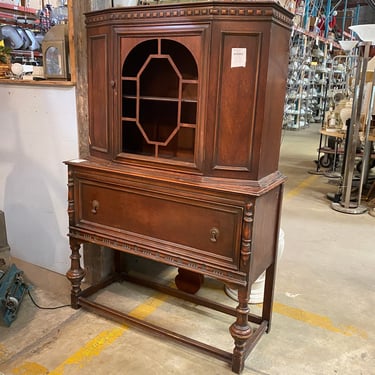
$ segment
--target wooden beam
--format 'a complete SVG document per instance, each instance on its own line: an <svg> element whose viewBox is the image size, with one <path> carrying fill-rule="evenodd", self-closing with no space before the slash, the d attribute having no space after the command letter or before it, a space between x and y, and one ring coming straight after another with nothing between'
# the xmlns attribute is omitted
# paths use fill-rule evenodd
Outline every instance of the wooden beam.
<svg viewBox="0 0 375 375"><path fill-rule="evenodd" d="M89 155L89 139L88 116L87 79L88 70L87 61L87 40L84 13L101 8L106 7L108 1L80 0L81 1L68 0L69 24L69 34L71 50L70 58L71 64L71 79L76 83L76 98L77 116L79 147L79 154L81 158L87 158ZM101 246L83 244L83 254L86 272L85 280L88 284L92 284L96 283L112 271L113 259L113 250L107 249Z"/></svg>
<svg viewBox="0 0 375 375"><path fill-rule="evenodd" d="M71 49L70 53L71 73L71 79L76 85L77 122L78 124L79 146L79 151L80 157L86 157L88 154L88 117L87 94L87 50L86 33L84 13L85 13L91 10L91 5L89 0L84 0L78 1L68 0L69 24L69 36Z"/></svg>

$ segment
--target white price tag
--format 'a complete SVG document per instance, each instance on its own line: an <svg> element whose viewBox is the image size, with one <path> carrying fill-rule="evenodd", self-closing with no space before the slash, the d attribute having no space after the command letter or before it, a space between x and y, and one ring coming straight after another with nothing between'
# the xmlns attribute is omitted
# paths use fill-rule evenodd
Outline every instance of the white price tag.
<svg viewBox="0 0 375 375"><path fill-rule="evenodd" d="M240 67L246 67L246 55L247 49L245 48L232 48L231 61L231 68Z"/></svg>

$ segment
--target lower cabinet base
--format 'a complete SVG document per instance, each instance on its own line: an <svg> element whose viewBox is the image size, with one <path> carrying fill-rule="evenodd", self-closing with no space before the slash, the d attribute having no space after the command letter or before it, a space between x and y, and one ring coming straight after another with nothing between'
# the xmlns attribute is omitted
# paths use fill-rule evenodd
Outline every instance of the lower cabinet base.
<svg viewBox="0 0 375 375"><path fill-rule="evenodd" d="M99 283L81 291L77 294L72 291L72 307L77 309L81 307L86 309L99 315L122 324L128 324L149 331L155 335L165 337L231 364L232 371L239 374L243 370L245 361L251 351L264 333L268 332L270 328L270 321L264 318L270 316L269 305L264 303L262 316L255 315L247 312L246 317L246 322L241 321L244 318L243 309L248 307L241 306L241 301L237 308L233 308L229 306L195 295L145 279L125 273L115 273ZM90 300L90 296L113 283L114 282L125 281L156 290L165 294L191 302L237 318L236 322L230 327L230 332L235 342L235 347L233 353L228 352L156 325L147 322L97 302ZM253 323L257 328L251 327L247 322Z"/></svg>
<svg viewBox="0 0 375 375"><path fill-rule="evenodd" d="M231 363L233 373L240 373L244 367L245 360L262 335L270 331L282 192L284 178L276 173L263 182L244 186L223 181L217 186L212 179L199 178L188 183L174 175L168 178L158 174L149 176L138 170L125 173L115 167L88 161L69 164L68 185L69 240L71 251L71 266L66 275L71 283L71 306L76 309L84 307L122 323L127 322L187 345ZM126 280L138 283L232 316L234 321L228 329L234 343L234 349L231 353L137 319L121 312L95 302L90 296L116 280ZM121 272L121 261L116 260L116 254L130 254L178 268L179 272L175 280L177 289L171 289L151 282L133 278ZM86 271L81 267L80 247L87 242L114 250L114 276L82 291L81 286ZM238 306L233 308L194 295L199 289L205 277L212 277L237 291ZM250 314L249 299L252 284L264 271L265 275L264 299L261 316Z"/></svg>

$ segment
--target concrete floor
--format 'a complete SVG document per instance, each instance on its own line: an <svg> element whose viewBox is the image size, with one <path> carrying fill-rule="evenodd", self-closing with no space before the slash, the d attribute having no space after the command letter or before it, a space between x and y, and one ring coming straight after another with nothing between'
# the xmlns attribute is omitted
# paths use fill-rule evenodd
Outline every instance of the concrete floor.
<svg viewBox="0 0 375 375"><path fill-rule="evenodd" d="M366 213L360 215L342 214L331 209L325 194L336 192L336 186L325 177L307 173L315 168L316 151L319 140L318 126L298 131L286 131L283 135L280 169L288 178L285 189L282 217L282 227L285 233L285 249L278 265L272 331L262 338L247 360L243 374L281 375L345 375L375 375L375 320L372 315L375 304L375 218ZM120 325L81 310L75 311L68 307L55 310L40 310L33 305L27 295L22 304L17 318L9 328L0 327L0 372L7 375L62 374L66 375L105 374L164 374L231 374L230 368L226 363L163 339L158 338L130 327ZM216 345L231 352L233 344L228 329L234 318L139 287L125 283L114 284L97 297L120 306L133 315ZM68 286L65 279L55 275L56 283L49 281L34 287L31 294L41 306L54 306L69 303ZM173 281L176 272L171 268L133 259L134 267L149 269L153 276L168 283ZM235 306L235 302L226 296L221 283L207 278L199 293ZM251 305L252 312L260 312L260 305ZM25 277L34 278L25 271Z"/></svg>

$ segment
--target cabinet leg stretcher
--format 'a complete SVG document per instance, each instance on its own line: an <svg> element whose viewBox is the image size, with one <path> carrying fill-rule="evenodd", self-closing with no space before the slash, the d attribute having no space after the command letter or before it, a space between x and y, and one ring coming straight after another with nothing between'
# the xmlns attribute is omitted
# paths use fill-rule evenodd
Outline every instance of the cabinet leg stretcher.
<svg viewBox="0 0 375 375"><path fill-rule="evenodd" d="M250 335L245 339L242 338L242 344L241 351L238 351L238 344L232 353L223 350L196 340L189 337L164 328L137 318L128 314L94 301L90 300L90 296L115 282L128 282L145 287L150 288L165 294L229 315L233 316L238 318L239 314L238 309L211 300L200 296L190 294L180 290L157 283L147 279L125 273L115 273L96 285L91 286L81 291L77 294L72 292L72 307L76 309L82 307L101 316L122 324L127 324L147 331L157 336L165 337L179 343L195 349L203 353L224 361L232 365L232 371L239 374L243 369L245 360L260 339L264 333L268 333L270 329L270 321L261 316L249 313L247 315L245 324L242 327L234 323L230 329L232 336L236 339L232 331L234 325L238 329L248 328ZM266 311L269 307L267 303L263 305L262 316L270 316L270 312ZM246 322L257 324L257 328L250 328Z"/></svg>

